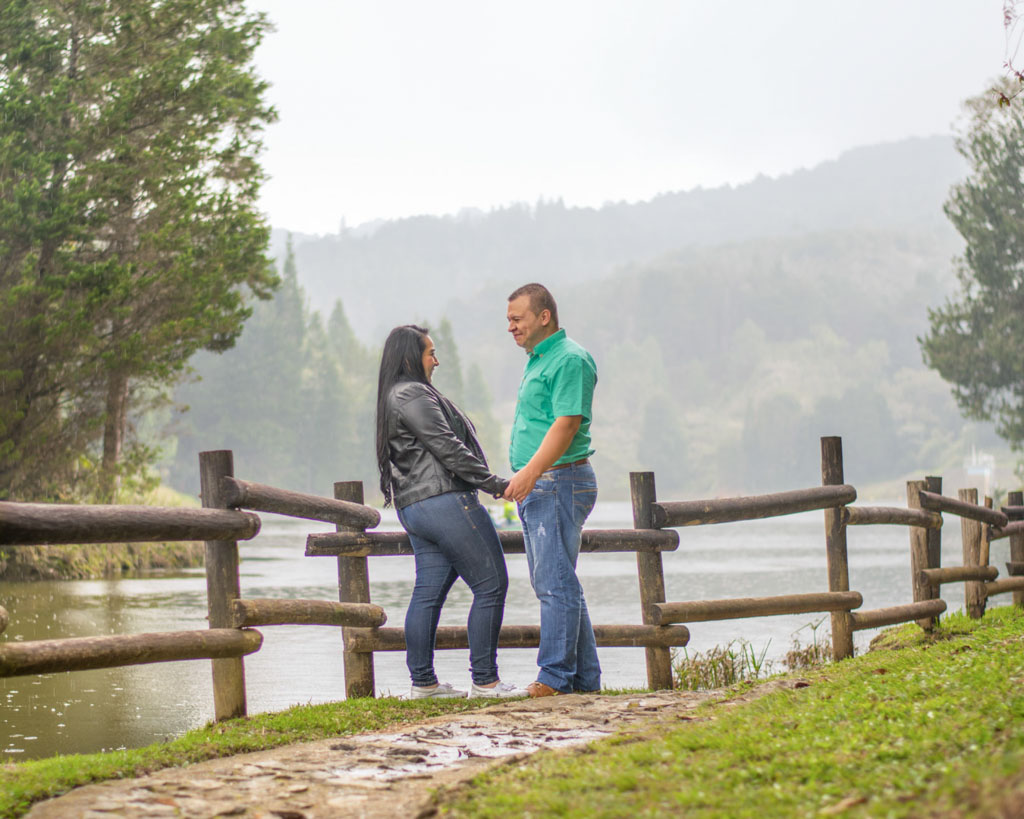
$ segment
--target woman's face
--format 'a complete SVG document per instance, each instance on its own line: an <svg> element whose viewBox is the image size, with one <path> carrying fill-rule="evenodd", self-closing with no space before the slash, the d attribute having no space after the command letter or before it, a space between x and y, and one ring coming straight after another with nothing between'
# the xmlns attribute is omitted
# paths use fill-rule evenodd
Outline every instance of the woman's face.
<svg viewBox="0 0 1024 819"><path fill-rule="evenodd" d="M431 382L434 369L439 365L433 340L432 340L429 335L425 337L424 351L422 357L423 368L428 382Z"/></svg>

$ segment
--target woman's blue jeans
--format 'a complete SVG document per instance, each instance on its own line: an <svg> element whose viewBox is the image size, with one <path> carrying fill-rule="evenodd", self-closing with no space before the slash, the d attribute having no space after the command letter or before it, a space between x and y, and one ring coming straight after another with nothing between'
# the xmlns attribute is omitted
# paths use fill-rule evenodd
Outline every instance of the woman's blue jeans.
<svg viewBox="0 0 1024 819"><path fill-rule="evenodd" d="M531 582L540 603L540 643L537 662L539 669L537 680L562 692L600 690L600 669L595 638L583 591L575 570L582 537L583 524L595 505L597 494L596 476L590 464L579 464L545 472L537 481L532 491L519 506Z"/></svg>
<svg viewBox="0 0 1024 819"><path fill-rule="evenodd" d="M498 681L496 654L508 584L507 571L503 551L490 515L479 502L475 491L445 493L413 503L398 510L398 517L409 536L415 557L415 584L405 620L407 663L414 686L434 686L437 682L433 661L436 632L443 603L456 578L461 576L474 594L468 618L468 636L472 681L479 686Z"/></svg>

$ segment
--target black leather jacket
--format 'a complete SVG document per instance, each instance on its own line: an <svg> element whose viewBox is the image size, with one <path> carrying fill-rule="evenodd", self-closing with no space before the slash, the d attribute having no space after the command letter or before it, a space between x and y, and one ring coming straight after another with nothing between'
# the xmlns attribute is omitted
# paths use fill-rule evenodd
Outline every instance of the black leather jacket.
<svg viewBox="0 0 1024 819"><path fill-rule="evenodd" d="M496 497L503 493L509 481L490 473L471 421L451 402L429 385L413 381L400 381L391 388L386 400L387 431L393 500L396 509L447 492L481 489Z"/></svg>

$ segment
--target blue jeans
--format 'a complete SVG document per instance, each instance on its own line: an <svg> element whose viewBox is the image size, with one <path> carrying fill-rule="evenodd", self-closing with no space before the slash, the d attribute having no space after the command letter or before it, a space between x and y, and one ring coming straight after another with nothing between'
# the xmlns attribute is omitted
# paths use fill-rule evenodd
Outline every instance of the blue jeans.
<svg viewBox="0 0 1024 819"><path fill-rule="evenodd" d="M600 686L600 670L595 639L583 591L575 572L583 525L593 508L597 497L596 477L589 463L546 471L538 480L533 490L519 506L531 582L540 603L540 643L537 662L539 669L537 680L562 692L599 690Z"/></svg>
<svg viewBox="0 0 1024 819"><path fill-rule="evenodd" d="M432 686L438 683L433 664L436 633L442 605L456 578L461 576L474 594L468 618L468 636L472 681L479 686L498 681L496 654L508 584L507 571L503 551L490 515L479 502L475 491L445 493L410 504L398 510L399 520L409 536L415 558L415 585L405 619L407 662L413 685Z"/></svg>

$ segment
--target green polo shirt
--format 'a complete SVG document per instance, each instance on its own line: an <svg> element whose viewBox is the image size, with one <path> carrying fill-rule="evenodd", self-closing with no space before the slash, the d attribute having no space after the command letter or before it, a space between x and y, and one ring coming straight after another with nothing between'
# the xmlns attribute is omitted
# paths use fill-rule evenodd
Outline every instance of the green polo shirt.
<svg viewBox="0 0 1024 819"><path fill-rule="evenodd" d="M517 471L523 468L536 452L554 420L563 416L582 416L580 427L566 451L556 464L569 463L592 455L590 432L593 393L597 378L595 361L586 350L567 336L561 328L530 351L519 390L511 433L510 464Z"/></svg>

